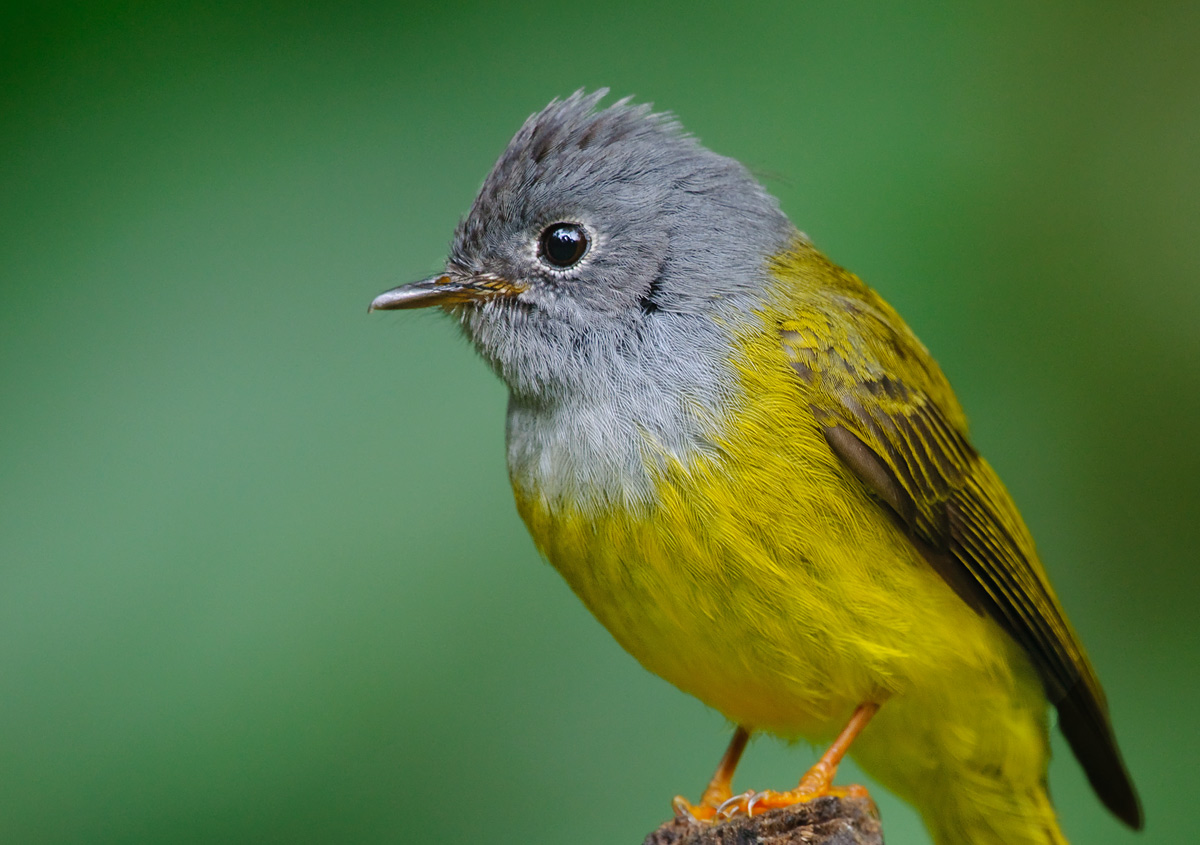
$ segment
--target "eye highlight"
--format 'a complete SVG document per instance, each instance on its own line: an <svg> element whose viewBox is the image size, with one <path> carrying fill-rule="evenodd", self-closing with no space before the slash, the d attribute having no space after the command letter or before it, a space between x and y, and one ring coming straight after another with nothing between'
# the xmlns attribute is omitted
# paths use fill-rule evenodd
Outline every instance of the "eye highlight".
<svg viewBox="0 0 1200 845"><path fill-rule="evenodd" d="M538 248L539 257L554 267L561 269L567 269L580 261L589 249L590 243L587 233L583 226L573 223L555 223L546 228L539 237Z"/></svg>

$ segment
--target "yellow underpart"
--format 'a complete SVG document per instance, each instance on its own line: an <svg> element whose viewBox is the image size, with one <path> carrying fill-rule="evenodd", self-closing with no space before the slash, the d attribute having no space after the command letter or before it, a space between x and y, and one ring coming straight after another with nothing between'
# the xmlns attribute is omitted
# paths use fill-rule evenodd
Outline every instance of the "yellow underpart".
<svg viewBox="0 0 1200 845"><path fill-rule="evenodd" d="M879 701L883 707L852 748L852 755L876 778L918 808L939 843L1045 843L1062 841L1043 784L1048 753L1045 698L1030 662L996 624L973 611L944 583L829 448L807 407L804 383L789 366L777 332L785 322L794 331L823 332L819 316L805 325L802 308L764 309L759 323L738 332L730 355L741 380L741 398L710 435L714 447L684 462L661 456L652 505L590 508L547 502L534 490L515 489L519 510L539 548L620 644L650 670L749 728L821 743L831 740L862 701Z"/></svg>

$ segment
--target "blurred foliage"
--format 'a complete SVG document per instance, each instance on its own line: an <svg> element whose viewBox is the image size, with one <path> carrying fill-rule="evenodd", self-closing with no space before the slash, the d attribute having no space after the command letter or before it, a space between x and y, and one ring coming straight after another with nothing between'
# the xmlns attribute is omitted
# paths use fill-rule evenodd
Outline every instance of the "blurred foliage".
<svg viewBox="0 0 1200 845"><path fill-rule="evenodd" d="M642 670L615 645L536 555L512 507L503 460L503 389L437 314L365 315L374 293L439 268L454 223L513 130L553 96L602 85L673 110L707 145L760 171L793 219L833 257L881 289L940 358L973 420L976 440L1012 488L1109 691L1118 731L1147 805L1146 843L1188 841L1200 734L1190 722L1198 687L1200 330L1200 6L1178 3L827 3L427 4L44 3L0 11L0 800L0 840L11 842L557 842L636 843L666 815L673 793L698 794L728 737L722 718ZM1135 841L1100 808L1060 740L1051 783L1068 834L1080 844ZM811 761L810 752L763 739L752 746L737 786L786 787ZM890 843L926 841L911 810L881 795Z"/></svg>

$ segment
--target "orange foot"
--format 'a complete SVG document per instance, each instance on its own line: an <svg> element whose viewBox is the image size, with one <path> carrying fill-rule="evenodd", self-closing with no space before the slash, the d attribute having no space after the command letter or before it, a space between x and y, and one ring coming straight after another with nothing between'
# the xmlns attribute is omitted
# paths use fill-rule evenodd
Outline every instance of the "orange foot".
<svg viewBox="0 0 1200 845"><path fill-rule="evenodd" d="M719 807L715 815L715 820L722 820L742 815L751 816L762 814L772 810L802 804L822 797L831 796L843 798L871 798L870 794L865 787L855 784L843 786L828 786L813 788L805 782L807 776L796 789L782 792L768 790L757 792L747 792L730 798Z"/></svg>
<svg viewBox="0 0 1200 845"><path fill-rule="evenodd" d="M860 785L837 787L831 785L838 766L854 740L878 709L878 704L867 702L858 707L844 729L823 756L804 776L796 788L785 792L765 791L757 792L751 791L735 796L731 795L731 780L733 771L749 733L739 728L717 771L705 792L699 806L692 805L680 796L675 798L673 806L677 816L709 821L718 821L742 815L750 816L828 796L859 798L870 798L868 791Z"/></svg>

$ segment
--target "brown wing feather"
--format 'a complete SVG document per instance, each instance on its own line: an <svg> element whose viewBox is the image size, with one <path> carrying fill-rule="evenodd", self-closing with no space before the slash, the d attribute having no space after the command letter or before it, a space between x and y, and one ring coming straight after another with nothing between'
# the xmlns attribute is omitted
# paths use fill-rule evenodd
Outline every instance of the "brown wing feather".
<svg viewBox="0 0 1200 845"><path fill-rule="evenodd" d="M925 349L888 305L853 276L837 269L840 284L824 291L831 299L814 315L782 325L781 341L796 373L810 388L811 406L832 450L905 526L926 559L964 600L999 623L1028 654L1041 675L1049 699L1057 706L1063 731L1098 795L1117 816L1137 829L1142 825L1141 807L1113 736L1104 694L1079 641L1067 621L1037 557L1031 537L998 476L968 443L964 416L946 380Z"/></svg>

